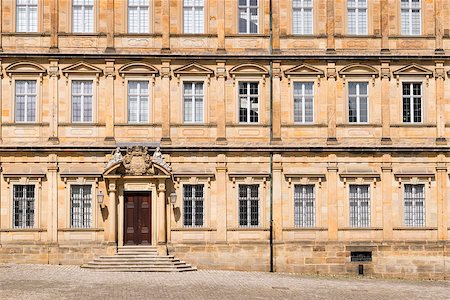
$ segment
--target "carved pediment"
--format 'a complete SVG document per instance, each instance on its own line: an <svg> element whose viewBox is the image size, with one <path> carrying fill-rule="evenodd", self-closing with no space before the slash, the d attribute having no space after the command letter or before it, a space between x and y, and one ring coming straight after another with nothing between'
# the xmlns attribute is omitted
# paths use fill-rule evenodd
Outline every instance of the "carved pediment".
<svg viewBox="0 0 450 300"><path fill-rule="evenodd" d="M286 77L297 76L315 76L313 77L320 76L324 76L324 71L321 70L311 65L305 64L301 64L303 65L296 66L285 71L284 72L284 73Z"/></svg>
<svg viewBox="0 0 450 300"><path fill-rule="evenodd" d="M5 68L6 73L9 77L13 74L37 74L42 75L46 73L46 69L40 65L36 63L30 62L17 62L12 64Z"/></svg>
<svg viewBox="0 0 450 300"><path fill-rule="evenodd" d="M70 74L93 74L98 76L99 75L103 73L102 69L99 68L90 64L88 64L84 62L79 62L75 64L62 69L62 73L66 76Z"/></svg>
<svg viewBox="0 0 450 300"><path fill-rule="evenodd" d="M340 76L344 76L348 77L349 76L370 76L370 77L379 75L379 71L375 68L369 65L359 64L352 64L344 67L338 72Z"/></svg>
<svg viewBox="0 0 450 300"><path fill-rule="evenodd" d="M243 64L235 66L229 71L229 72L232 77L236 76L257 75L268 75L268 70L262 66L255 64Z"/></svg>
<svg viewBox="0 0 450 300"><path fill-rule="evenodd" d="M432 76L434 72L426 68L416 64L412 64L407 66L406 66L399 69L392 73L396 76L403 76L401 75L408 76L412 76L410 75L417 76Z"/></svg>
<svg viewBox="0 0 450 300"><path fill-rule="evenodd" d="M175 76L185 75L189 75L193 76L198 75L208 76L212 76L214 75L214 71L210 69L195 63L192 63L185 66L183 66L174 70L173 72Z"/></svg>
<svg viewBox="0 0 450 300"><path fill-rule="evenodd" d="M151 75L151 76L159 74L159 73L158 69L153 66L152 65L140 62L135 62L137 63L130 63L123 66L118 70L119 74L123 77L126 75L138 75L140 76Z"/></svg>

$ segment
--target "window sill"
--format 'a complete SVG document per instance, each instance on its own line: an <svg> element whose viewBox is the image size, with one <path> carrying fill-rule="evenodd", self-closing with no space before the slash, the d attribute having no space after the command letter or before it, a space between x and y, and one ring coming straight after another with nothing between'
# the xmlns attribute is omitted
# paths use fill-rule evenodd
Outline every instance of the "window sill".
<svg viewBox="0 0 450 300"><path fill-rule="evenodd" d="M219 36L216 34L198 33L183 33L179 34L171 34L170 37L174 37L177 38L182 37L186 37L209 38L216 38Z"/></svg>
<svg viewBox="0 0 450 300"><path fill-rule="evenodd" d="M162 37L162 34L158 33L119 33L121 34L116 33L115 35L114 33L114 37L129 37L134 38L138 37L147 38Z"/></svg>
<svg viewBox="0 0 450 300"><path fill-rule="evenodd" d="M102 228L59 228L58 231L65 232L100 232L105 230Z"/></svg>
<svg viewBox="0 0 450 300"><path fill-rule="evenodd" d="M171 231L216 231L218 230L214 228L200 227L183 227L181 228L172 228Z"/></svg>
<svg viewBox="0 0 450 300"><path fill-rule="evenodd" d="M31 122L15 122L11 123L7 122L9 123L3 123L0 125L7 126L40 126L44 127L45 126L49 126L49 123L45 123Z"/></svg>
<svg viewBox="0 0 450 300"><path fill-rule="evenodd" d="M236 33L238 34L225 35L225 38L239 38L243 37L260 38L269 38L270 36L271 35L264 34L246 33Z"/></svg>
<svg viewBox="0 0 450 300"><path fill-rule="evenodd" d="M267 231L271 230L269 228L253 227L238 227L236 228L227 228L227 231Z"/></svg>
<svg viewBox="0 0 450 300"><path fill-rule="evenodd" d="M61 123L57 125L64 127L68 127L73 126L71 127L78 126L83 127L102 126L106 126L106 124L100 123L92 123L85 122L87 123L83 123L79 122L81 123Z"/></svg>
<svg viewBox="0 0 450 300"><path fill-rule="evenodd" d="M0 34L3 36L15 36L32 37L43 37L50 36L52 35L48 32L7 32L5 33L5 32Z"/></svg>
<svg viewBox="0 0 450 300"><path fill-rule="evenodd" d="M339 123L341 124L336 124L336 127L382 127L382 124L372 123Z"/></svg>
<svg viewBox="0 0 450 300"><path fill-rule="evenodd" d="M392 36L389 36L389 39L435 39L435 36L431 35L396 35Z"/></svg>
<svg viewBox="0 0 450 300"><path fill-rule="evenodd" d="M328 127L328 125L327 124L319 123L294 123L292 124L283 124L280 126L285 128L300 127L309 127L313 128L317 127L319 128Z"/></svg>
<svg viewBox="0 0 450 300"><path fill-rule="evenodd" d="M283 228L283 231L328 231L328 228L324 227L291 227L287 228Z"/></svg>
<svg viewBox="0 0 450 300"><path fill-rule="evenodd" d="M436 124L417 123L402 123L400 124L391 124L390 127L397 127L397 128L401 127L405 127L405 128L409 127L430 128L435 128Z"/></svg>
<svg viewBox="0 0 450 300"><path fill-rule="evenodd" d="M0 232L43 232L47 231L47 229L41 228L7 228L5 229L0 229Z"/></svg>
<svg viewBox="0 0 450 300"><path fill-rule="evenodd" d="M226 124L227 127L269 127L271 126L267 124L255 123L235 123L233 124Z"/></svg>
<svg viewBox="0 0 450 300"><path fill-rule="evenodd" d="M436 231L438 230L437 227L427 227L423 226L425 227L394 227L393 230L398 231Z"/></svg>
<svg viewBox="0 0 450 300"><path fill-rule="evenodd" d="M123 127L127 126L132 127L154 127L163 126L159 123L117 123L113 125L117 127L118 126Z"/></svg>
<svg viewBox="0 0 450 300"><path fill-rule="evenodd" d="M59 31L58 36L65 37L63 36L72 37L106 37L107 34L102 32L98 33L92 32L93 33L75 32L60 32Z"/></svg>
<svg viewBox="0 0 450 300"><path fill-rule="evenodd" d="M344 227L342 228L338 228L338 231L381 231L384 229L380 227Z"/></svg>

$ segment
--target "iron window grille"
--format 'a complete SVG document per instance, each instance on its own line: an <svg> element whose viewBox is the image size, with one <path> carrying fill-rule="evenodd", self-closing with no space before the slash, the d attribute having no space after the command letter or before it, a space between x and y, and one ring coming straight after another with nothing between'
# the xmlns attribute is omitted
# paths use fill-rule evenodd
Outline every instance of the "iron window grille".
<svg viewBox="0 0 450 300"><path fill-rule="evenodd" d="M401 31L402 35L421 35L421 0L401 0Z"/></svg>
<svg viewBox="0 0 450 300"><path fill-rule="evenodd" d="M368 82L348 82L348 95L349 123L368 123Z"/></svg>
<svg viewBox="0 0 450 300"><path fill-rule="evenodd" d="M315 227L315 192L314 185L295 185L294 192L294 225L297 227Z"/></svg>
<svg viewBox="0 0 450 300"><path fill-rule="evenodd" d="M15 118L16 122L36 122L36 104L37 92L36 81L32 80L16 80L15 83Z"/></svg>
<svg viewBox="0 0 450 300"><path fill-rule="evenodd" d="M293 0L292 4L293 14L293 34L306 35L313 34L313 0Z"/></svg>
<svg viewBox="0 0 450 300"><path fill-rule="evenodd" d="M370 227L370 185L350 185L349 203L350 205L350 227L361 228Z"/></svg>
<svg viewBox="0 0 450 300"><path fill-rule="evenodd" d="M128 29L129 33L149 33L149 0L128 0Z"/></svg>
<svg viewBox="0 0 450 300"><path fill-rule="evenodd" d="M249 185L241 184L243 185L239 185L239 225L242 227L255 227L259 226L259 185L255 184Z"/></svg>
<svg viewBox="0 0 450 300"><path fill-rule="evenodd" d="M403 83L402 87L403 101L403 123L418 123L422 122L422 83Z"/></svg>
<svg viewBox="0 0 450 300"><path fill-rule="evenodd" d="M239 23L238 26L239 33L250 34L258 34L258 17L259 19L258 12L258 0L238 0Z"/></svg>
<svg viewBox="0 0 450 300"><path fill-rule="evenodd" d="M92 225L92 185L71 185L70 190L70 224L71 228L90 228Z"/></svg>
<svg viewBox="0 0 450 300"><path fill-rule="evenodd" d="M183 85L184 114L184 122L189 123L199 123L203 122L203 110L204 100L203 102L204 95L203 86L203 82L185 82Z"/></svg>
<svg viewBox="0 0 450 300"><path fill-rule="evenodd" d="M13 224L14 228L34 228L35 208L35 185L13 185Z"/></svg>
<svg viewBox="0 0 450 300"><path fill-rule="evenodd" d="M412 227L421 227L425 226L425 184L404 184L404 218L405 226Z"/></svg>
<svg viewBox="0 0 450 300"><path fill-rule="evenodd" d="M244 123L259 123L259 82L239 82L239 122Z"/></svg>
<svg viewBox="0 0 450 300"><path fill-rule="evenodd" d="M144 123L148 122L149 108L149 86L148 81L128 81L128 123Z"/></svg>
<svg viewBox="0 0 450 300"><path fill-rule="evenodd" d="M199 34L204 33L204 0L183 0L184 22L184 33L195 34Z"/></svg>
<svg viewBox="0 0 450 300"><path fill-rule="evenodd" d="M314 118L314 90L312 82L294 82L294 122L299 123L312 123Z"/></svg>
<svg viewBox="0 0 450 300"><path fill-rule="evenodd" d="M183 218L183 223L185 227L202 227L204 224L204 185L183 185L183 211L184 209Z"/></svg>
<svg viewBox="0 0 450 300"><path fill-rule="evenodd" d="M368 34L367 9L367 0L348 0L347 5L348 30L348 34L357 35L364 35Z"/></svg>
<svg viewBox="0 0 450 300"><path fill-rule="evenodd" d="M16 0L16 32L37 32L38 16L38 0Z"/></svg>

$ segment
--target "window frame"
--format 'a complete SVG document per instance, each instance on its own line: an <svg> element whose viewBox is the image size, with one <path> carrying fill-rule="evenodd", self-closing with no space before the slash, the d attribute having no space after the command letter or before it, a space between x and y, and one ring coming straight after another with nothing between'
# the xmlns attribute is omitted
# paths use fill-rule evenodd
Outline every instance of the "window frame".
<svg viewBox="0 0 450 300"><path fill-rule="evenodd" d="M355 36L365 36L369 34L369 1L367 0L354 0L356 4L355 8L350 8L349 5L349 1L347 0L346 11L346 16L347 22L346 31L348 35ZM358 5L359 3L365 1L365 9L366 14L365 21L365 30L366 31L362 32L359 26L359 14L360 10L364 9L364 8ZM355 32L350 32L349 11L350 9L354 9L355 13Z"/></svg>
<svg viewBox="0 0 450 300"><path fill-rule="evenodd" d="M261 84L260 80L251 79L245 80L247 79L240 79L237 83L237 123L243 125L248 124L246 125L260 124L261 122L261 95L262 97L261 88ZM252 94L249 94L250 88L249 88L251 83L256 83L258 88L258 93L256 96L258 100L258 118L257 122L251 122L250 119L251 115L250 110L251 112L250 100ZM245 97L246 97L248 105L247 106L247 121L241 121L240 116L241 101L240 86L241 83L246 83L247 85L247 91L248 91ZM255 98L255 96L252 97Z"/></svg>
<svg viewBox="0 0 450 300"><path fill-rule="evenodd" d="M196 32L195 23L196 25L195 11L195 7L199 7L195 5L195 1L192 6L190 6L193 13L194 11L192 23L193 21L192 28L194 29L193 32L188 32L186 31L185 12L185 1L187 0L182 0L182 10L181 14L182 22L182 30L183 34L193 35L200 34L205 34L207 25L206 19L207 7L207 0L202 0L204 5L200 6L203 8L203 14L202 31L200 32Z"/></svg>
<svg viewBox="0 0 450 300"><path fill-rule="evenodd" d="M251 16L250 12L252 8L254 9L255 7L249 4L251 0L246 0L246 5L244 6L240 5L238 0L237 3L237 33L246 35L259 34L261 31L261 19L260 21L261 15L260 17L261 4L262 4L260 0L258 0L256 8L257 10L257 25L256 23L257 28L256 32L251 32L250 26L251 20ZM241 8L247 9L246 10L247 19L246 26L246 32L241 32L239 27L240 13Z"/></svg>
<svg viewBox="0 0 450 300"><path fill-rule="evenodd" d="M201 183L193 184L187 183L182 185L182 190L181 188L182 196L182 226L186 228L201 228L205 227L206 218L205 217L206 206L205 203L206 203L205 199L206 199L205 195L206 185ZM186 224L186 211L185 188L188 187L194 188L193 189L192 195L195 195L198 186L202 186L202 196L200 200L196 196L192 196L191 203L192 201L191 224ZM196 205L198 200L202 202L202 224L200 225L195 224L196 218L195 218L197 206Z"/></svg>
<svg viewBox="0 0 450 300"><path fill-rule="evenodd" d="M143 31L140 27L140 22L138 22L138 26L139 28L138 32L131 32L130 29L130 6L143 7L140 5L130 5L130 0L126 0L126 20L127 18L126 24L127 28L126 29L127 34L135 35L144 34L148 34L152 31L151 27L152 23L151 20L153 19L151 15L152 9L151 10L152 0L146 0L148 5L147 6L147 31ZM140 12L143 10L139 10L139 15L140 17Z"/></svg>
<svg viewBox="0 0 450 300"><path fill-rule="evenodd" d="M401 116L402 124L423 124L424 122L424 93L425 95L424 85L422 81L412 80L406 80L401 82L401 110L402 114ZM414 84L420 84L421 91L420 98L421 102L420 100L421 107L420 122L418 122L414 121L414 98L413 90L412 88ZM404 105L404 101L405 96L403 93L403 88L404 84L409 84L410 86L410 95L408 95L409 100L410 104L410 121L404 121L405 116Z"/></svg>
<svg viewBox="0 0 450 300"><path fill-rule="evenodd" d="M315 92L316 94L315 81L313 80L296 80L292 82L292 87L293 113L292 112L293 118L293 123L297 125L305 125L314 124L315 122ZM301 117L302 121L296 121L295 104L296 99L295 88L296 84L302 84L300 85L308 84L312 84L312 121L308 122L306 120L306 116L305 109L306 105L305 102L306 94L302 95L303 94L300 95L302 107L302 115Z"/></svg>
<svg viewBox="0 0 450 300"><path fill-rule="evenodd" d="M357 184L351 183L353 184L349 184L348 191L349 220L348 218L350 228L370 228L372 220L371 216L372 212L371 206L372 204L371 197L372 199L371 190L371 184L368 183L364 184ZM357 196L353 202L357 203L356 208L356 212L352 214L352 188L355 187L358 189ZM364 221L364 216L360 215L362 214L361 209L362 205L361 204L365 199L368 202L366 214L367 214L367 224L363 224L365 220ZM363 186L367 188L368 199L360 198L361 194L359 188ZM356 220L352 219L356 216Z"/></svg>
<svg viewBox="0 0 450 300"><path fill-rule="evenodd" d="M426 227L427 216L426 215L427 211L426 206L426 198L427 200L426 190L427 188L425 183L424 182L420 182L418 183L404 183L403 186L402 192L403 192L402 196L402 200L403 212L402 211L403 219L403 224L405 227L412 228L417 228ZM416 207L416 205L411 205L412 209L411 215L412 217L412 224L408 224L406 220L407 220L406 215L407 214L406 209L406 186L412 186L410 187L418 186L422 186L423 188L423 195L422 204L423 202L422 211L422 216L421 223L417 225L417 221L415 216L414 207ZM418 198L413 197L410 199L416 200L420 198ZM417 201L413 201L411 202L415 202Z"/></svg>
<svg viewBox="0 0 450 300"><path fill-rule="evenodd" d="M29 7L35 5L30 5L29 2L31 0L27 0L27 4L20 4L19 6L18 1L20 0L13 0L15 1L14 8L15 6L15 11L14 15L15 21L14 23L16 32L25 33L36 33L40 31L39 24L40 26L40 11L41 11L40 7L39 0L36 0L36 30L31 32L30 27L30 14ZM18 8L20 6L26 6L27 8L27 23L26 25L27 29L23 31L19 31L19 22L20 18L18 16L19 11Z"/></svg>
<svg viewBox="0 0 450 300"><path fill-rule="evenodd" d="M237 192L237 223L239 228L260 228L262 221L262 197L261 184L257 183L239 183L236 190ZM252 225L251 206L251 201L255 201L255 199L252 200L250 187L255 186L257 187L258 197L257 202L258 200L258 208L257 212L258 216L258 225ZM241 225L240 201L247 201L246 221L246 225ZM240 193L240 186L247 186L247 196L245 200L241 200ZM249 195L249 190L250 192L250 198Z"/></svg>
<svg viewBox="0 0 450 300"><path fill-rule="evenodd" d="M18 181L13 183L12 182L11 195L11 228L20 229L29 229L38 228L38 215L39 211L38 204L38 195L39 189L35 183L23 183L22 181ZM20 227L15 225L15 220L16 222L15 215L15 196L14 194L15 190L15 186L20 186L24 187L28 186L32 186L34 190L33 209L33 223L31 226L27 226L25 221L25 226ZM26 216L27 212L25 212L25 213L25 220L28 218Z"/></svg>
<svg viewBox="0 0 450 300"><path fill-rule="evenodd" d="M347 82L347 86L346 90L347 94L347 123L350 124L369 124L370 122L370 83L367 81L357 80L353 81L353 80ZM357 113L355 122L351 122L350 119L350 85L353 84L357 84L357 94L351 97L356 97L356 113ZM361 120L361 107L360 103L361 103L360 99L362 96L366 96L367 98L367 121L363 122ZM359 84L366 84L367 86L367 94L365 95L358 93L359 91Z"/></svg>
<svg viewBox="0 0 450 300"><path fill-rule="evenodd" d="M291 3L291 19L292 33L293 35L302 36L314 35L314 30L315 28L314 24L315 18L315 11L314 7L315 3L315 0L311 0L312 5L310 6L312 7L307 7L305 8L304 4L304 0L301 0L301 4L302 3L300 7L294 7L294 1L296 0L292 0ZM311 10L311 32L309 33L305 33L305 18L304 20L305 13L305 9L309 9L310 8ZM300 24L301 22L301 26L302 32L298 33L295 32L294 27L295 29L294 22L294 17L295 13L294 12L299 10L300 11L301 19Z"/></svg>
<svg viewBox="0 0 450 300"><path fill-rule="evenodd" d="M76 0L71 0L70 7L71 12L70 15L71 27L70 25L71 31L72 33L77 34L94 34L96 31L97 20L96 16L97 12L97 8L96 6L97 1L94 0L92 6L92 31L86 31L85 28L86 25L83 25L83 30L77 31L75 29L74 15L75 9L74 11L74 6L80 6L80 5L76 5L74 4ZM83 24L86 24L85 20L85 16L83 13ZM82 5L84 7L87 5ZM85 1L87 0L82 0ZM84 13L84 8L83 11Z"/></svg>
<svg viewBox="0 0 450 300"><path fill-rule="evenodd" d="M13 105L14 123L21 124L28 124L39 123L40 93L40 81L36 79L28 77L19 77L14 79L13 98ZM17 113L17 82L35 82L36 88L35 99L34 120L31 121L27 120L27 111L26 107L27 103L26 98L25 101L24 116L24 120L20 122L17 118L18 114Z"/></svg>
<svg viewBox="0 0 450 300"><path fill-rule="evenodd" d="M316 185L313 183L306 184L294 184L293 195L294 195L293 200L294 222L294 228L315 228L317 221L317 215L316 217L317 211L317 200ZM301 188L302 187L312 187L312 197L302 197L301 194L297 197L297 187ZM308 200L313 203L312 207L312 211L309 212L310 214L308 218L308 210L302 214L299 212L301 211L300 207L306 208ZM297 199L299 203L298 221L296 217L297 213L296 207ZM302 200L305 201L302 206ZM303 223L302 220L302 215L303 217Z"/></svg>
<svg viewBox="0 0 450 300"><path fill-rule="evenodd" d="M73 124L88 124L95 123L96 117L96 98L97 100L96 82L94 79L88 78L84 77L86 78L71 78L70 81L70 85L69 89L70 93L70 122ZM80 102L83 104L80 109L81 113L80 115L81 119L80 121L74 121L73 116L74 118L73 111L74 113L73 106L73 83L77 81L82 82L91 82L92 84L92 93L91 98L92 96L91 107L91 120L89 121L85 121L84 118L83 106L84 106L83 101ZM84 95L83 93L83 98L81 99L84 99Z"/></svg>
<svg viewBox="0 0 450 300"><path fill-rule="evenodd" d="M205 81L203 80L197 80L194 78L190 78L192 79L187 79L182 81L182 89L181 93L182 97L182 116L181 116L183 125L184 124L204 124L205 122L206 111L205 107L206 91ZM190 115L192 119L191 121L186 121L185 116L186 111L185 110L185 84L189 84L187 83L196 84L202 84L202 89L203 91L201 97L202 95L202 120L200 121L196 121L195 118L195 104L196 102L195 100L196 96L195 91L193 88L194 93L191 96L192 104L191 113ZM195 86L192 87L195 88Z"/></svg>
<svg viewBox="0 0 450 300"><path fill-rule="evenodd" d="M93 228L94 220L94 205L95 207L94 198L94 187L93 185L88 183L81 184L75 183L73 183L69 185L69 227L71 228L78 229L89 228ZM87 226L84 223L80 226L74 226L73 221L73 214L72 207L73 209L72 189L74 187L90 187L90 193L91 191L90 198L90 222ZM83 211L82 209L81 212L81 216L84 216ZM83 203L83 200L80 201Z"/></svg>
<svg viewBox="0 0 450 300"><path fill-rule="evenodd" d="M423 1L419 0L419 33L413 33L413 27L412 18L413 14L412 12L413 8L412 4L412 0L407 0L409 5L407 9L403 9L402 6L402 1L404 0L400 0L399 7L399 12L400 12L399 16L400 26L399 25L400 31L400 35L405 36L421 36L423 31L423 19L422 21L423 15L422 2ZM409 32L407 33L403 32L402 25L402 14L403 10L408 10L409 26L408 30Z"/></svg>
<svg viewBox="0 0 450 300"><path fill-rule="evenodd" d="M129 78L126 82L126 107L127 117L126 115L127 124L148 124L150 123L151 99L151 84L149 80L147 79ZM143 82L147 83L148 87L147 102L147 119L146 121L142 121L140 120L141 112L142 111L138 110L138 121L130 121L130 93L129 86L130 82ZM141 94L139 94L138 103L140 104L139 98L140 99L141 98Z"/></svg>

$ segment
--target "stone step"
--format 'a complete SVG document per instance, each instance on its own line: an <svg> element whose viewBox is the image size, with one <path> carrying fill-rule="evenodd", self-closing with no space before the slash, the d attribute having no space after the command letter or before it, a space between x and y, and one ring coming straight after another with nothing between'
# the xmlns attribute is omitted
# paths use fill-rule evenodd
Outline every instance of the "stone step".
<svg viewBox="0 0 450 300"><path fill-rule="evenodd" d="M155 250L135 250L131 249L127 250L129 249L124 250L122 249L118 249L117 253L152 253L156 254L159 253Z"/></svg>
<svg viewBox="0 0 450 300"><path fill-rule="evenodd" d="M86 265L93 266L97 266L102 267L106 266L125 267L157 267L166 268L190 266L184 262L166 263L142 263L130 262L126 263L120 262L99 262L93 261L95 262L90 262Z"/></svg>
<svg viewBox="0 0 450 300"><path fill-rule="evenodd" d="M148 258L155 257L162 257L173 258L173 256L169 255L160 256L156 254L134 253L118 253L114 256L117 257L137 257L141 258L150 257Z"/></svg>
<svg viewBox="0 0 450 300"><path fill-rule="evenodd" d="M104 268L99 268L97 267L91 268L84 266L82 267L90 269L94 271L107 272L181 272L194 271L198 270L194 267L180 268L164 269L166 268L149 268L145 267L137 268L118 267Z"/></svg>
<svg viewBox="0 0 450 300"><path fill-rule="evenodd" d="M179 260L173 257L149 256L127 256L129 257L121 256L101 256L97 258L94 260L111 261L179 261Z"/></svg>

